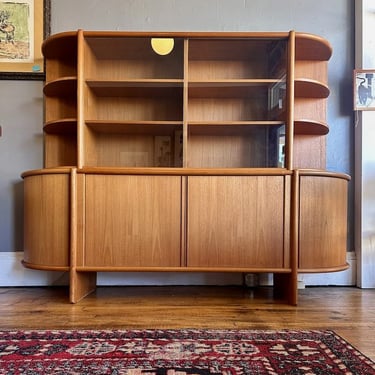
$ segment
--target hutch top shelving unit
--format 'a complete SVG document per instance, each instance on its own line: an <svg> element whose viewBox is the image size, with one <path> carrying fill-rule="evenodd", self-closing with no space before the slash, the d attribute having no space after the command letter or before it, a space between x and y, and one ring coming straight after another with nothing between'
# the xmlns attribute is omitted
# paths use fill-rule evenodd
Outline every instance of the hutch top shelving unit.
<svg viewBox="0 0 375 375"><path fill-rule="evenodd" d="M44 128L46 135L46 167L71 165L81 167L156 167L160 166L201 168L228 167L284 167L288 168L324 166L324 150L317 150L306 159L298 148L301 138L327 134L325 99L330 95L327 83L327 62L331 54L331 48L328 43L312 35L294 33L294 47L289 33L228 33L217 36L207 33L174 33L174 50L167 56L160 56L152 50L150 40L164 36L171 38L171 34L134 33L125 37L123 33L78 31L54 36L44 44L43 50L47 66L47 80L44 91L46 99L46 122ZM150 137L162 141L181 133L182 137L181 150L176 143L175 154L160 160L154 155L155 144ZM222 139L224 135L233 140L222 142L218 147L225 160L215 160L207 149L217 143L212 138ZM276 145L270 146L266 142L283 140L286 133L289 151L285 160L279 160L283 150ZM225 156L235 149L238 156L231 159ZM239 144L247 143L246 156ZM292 140L297 151L293 162ZM250 147L250 138L255 138L256 146ZM77 54L78 44L82 45L81 56ZM202 139L207 147L202 154ZM119 148L127 149L135 151L122 152ZM270 150L258 152L257 147Z"/></svg>

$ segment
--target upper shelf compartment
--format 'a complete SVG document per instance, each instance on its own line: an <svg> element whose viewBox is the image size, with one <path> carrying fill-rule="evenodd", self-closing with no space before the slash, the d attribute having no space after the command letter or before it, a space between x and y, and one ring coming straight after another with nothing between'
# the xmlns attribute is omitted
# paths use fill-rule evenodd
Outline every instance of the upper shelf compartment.
<svg viewBox="0 0 375 375"><path fill-rule="evenodd" d="M77 32L66 32L58 34L52 36L45 41L42 46L42 51L45 58L46 66L46 81L47 83L63 77L73 76L77 76Z"/></svg>
<svg viewBox="0 0 375 375"><path fill-rule="evenodd" d="M85 42L85 79L105 80L152 79L183 79L184 65L183 50L184 52L184 40L180 38L169 38L172 42L172 48L170 52L164 55L158 54L153 48L152 44L153 38L149 37L108 37L90 36L88 35L84 38Z"/></svg>
<svg viewBox="0 0 375 375"><path fill-rule="evenodd" d="M60 33L53 35L46 39L42 45L42 53L46 59L54 59L58 58L60 59L65 57L70 59L77 54L77 31L67 32Z"/></svg>
<svg viewBox="0 0 375 375"><path fill-rule="evenodd" d="M326 120L326 100L329 95L328 78L327 74L328 68L328 62L332 53L332 49L329 43L321 37L315 35L303 33L296 33L295 46L295 65L294 78L295 94L294 107L295 111L294 115L295 135L324 135L328 133L329 129Z"/></svg>
<svg viewBox="0 0 375 375"><path fill-rule="evenodd" d="M276 79L286 75L287 43L287 39L268 39L264 38L248 39L233 39L190 39L188 51L188 73L189 81L230 80L257 79Z"/></svg>
<svg viewBox="0 0 375 375"><path fill-rule="evenodd" d="M153 80L137 80L115 81L87 80L87 84L95 95L100 96L112 96L122 97L126 96L135 97L171 97L182 96L183 81L178 79L161 79L159 80L155 79Z"/></svg>

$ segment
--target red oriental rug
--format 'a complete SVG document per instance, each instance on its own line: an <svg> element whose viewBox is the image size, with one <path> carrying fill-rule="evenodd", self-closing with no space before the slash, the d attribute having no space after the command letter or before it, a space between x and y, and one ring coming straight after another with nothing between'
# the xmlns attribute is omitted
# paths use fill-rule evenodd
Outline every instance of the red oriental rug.
<svg viewBox="0 0 375 375"><path fill-rule="evenodd" d="M108 330L100 331L86 330L26 331L0 331L0 374L14 375L21 374L112 374L147 375L250 374L287 374L291 375L314 374L375 374L375 363L358 351L332 331L211 330L201 330L188 329L184 330Z"/></svg>

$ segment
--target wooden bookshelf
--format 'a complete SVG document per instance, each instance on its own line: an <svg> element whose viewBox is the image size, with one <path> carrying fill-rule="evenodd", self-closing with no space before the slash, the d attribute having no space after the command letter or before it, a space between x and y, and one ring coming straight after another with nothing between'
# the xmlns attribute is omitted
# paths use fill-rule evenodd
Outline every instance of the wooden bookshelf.
<svg viewBox="0 0 375 375"><path fill-rule="evenodd" d="M266 33L162 33L95 31L80 30L52 35L42 46L46 64L44 142L44 169L25 172L25 266L34 269L70 271L70 302L77 302L95 288L96 273L127 271L237 272L274 273L275 291L281 292L289 303L297 304L297 272L331 272L346 269L347 175L325 171L325 135L330 131L326 119L327 99L329 95L327 68L332 51L328 41L314 35L294 32ZM174 42L170 53L160 55L154 51L150 41L154 38L168 38Z"/></svg>

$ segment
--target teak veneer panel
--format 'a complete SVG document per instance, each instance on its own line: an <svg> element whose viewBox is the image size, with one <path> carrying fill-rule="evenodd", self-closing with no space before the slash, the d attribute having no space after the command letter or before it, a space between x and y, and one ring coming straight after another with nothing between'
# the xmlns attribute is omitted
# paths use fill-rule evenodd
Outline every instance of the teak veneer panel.
<svg viewBox="0 0 375 375"><path fill-rule="evenodd" d="M66 133L65 135L49 134L45 134L45 139L46 139L44 152L46 157L45 168L53 168L63 166L75 166L77 163L77 157L76 148L77 138L75 134ZM67 123L65 127L69 126Z"/></svg>
<svg viewBox="0 0 375 375"><path fill-rule="evenodd" d="M319 82L324 85L328 85L328 61L306 60L297 60L295 64L295 80L302 79L311 80Z"/></svg>
<svg viewBox="0 0 375 375"><path fill-rule="evenodd" d="M45 116L45 120L47 123L51 121L56 121L64 119L77 118L77 101L75 97L70 95L63 95L65 96L55 97L51 96L46 98L46 106L47 104L49 109Z"/></svg>
<svg viewBox="0 0 375 375"><path fill-rule="evenodd" d="M94 267L177 267L181 266L181 251L180 247L181 225L181 177L175 176L130 176L86 175L85 184L85 248L81 266Z"/></svg>
<svg viewBox="0 0 375 375"><path fill-rule="evenodd" d="M187 166L193 168L235 168L248 167L259 168L268 166L273 167L277 165L267 165L272 163L269 159L268 155L264 153L262 148L268 144L268 130L265 126L261 130L254 129L250 126L247 132L242 129L242 135L238 135L232 130L231 134L227 134L226 128L217 132L218 135L209 134L203 135L198 133L194 133L194 127L190 127L190 137L189 148L187 154Z"/></svg>
<svg viewBox="0 0 375 375"><path fill-rule="evenodd" d="M290 266L285 261L284 226L289 217L285 214L284 199L286 193L284 176L221 176L197 177L190 176L188 180L187 219L187 263L189 267L200 267L205 268L216 267L281 269Z"/></svg>
<svg viewBox="0 0 375 375"><path fill-rule="evenodd" d="M178 93L174 96L145 97L107 97L92 95L88 94L87 103L87 111L86 115L88 120L106 120L110 122L114 120L131 121L175 121L182 120L182 92Z"/></svg>
<svg viewBox="0 0 375 375"><path fill-rule="evenodd" d="M293 149L294 153L295 167L299 169L310 168L315 168L319 170L324 170L326 165L326 137L322 136L310 135L302 135L295 135L294 141L294 145Z"/></svg>
<svg viewBox="0 0 375 375"><path fill-rule="evenodd" d="M346 253L341 250L346 249L347 237L347 190L348 188L346 179L333 177L300 175L300 193L299 197L300 203L299 262L299 268L301 272L314 272L332 269L341 270L347 268Z"/></svg>
<svg viewBox="0 0 375 375"><path fill-rule="evenodd" d="M70 210L70 178L68 173L55 173L53 174L39 174L30 176L24 180L24 248L25 252L24 257L24 262L35 268L56 269L64 268L69 268Z"/></svg>

